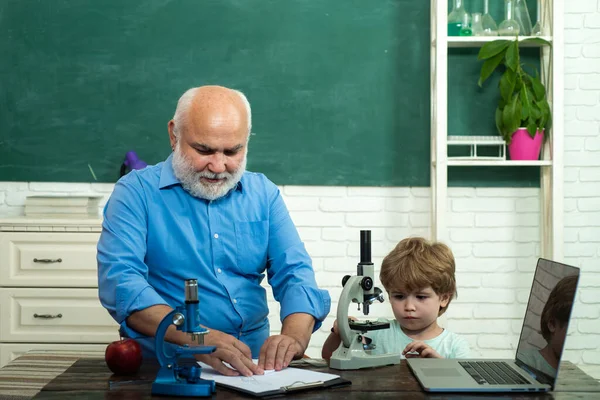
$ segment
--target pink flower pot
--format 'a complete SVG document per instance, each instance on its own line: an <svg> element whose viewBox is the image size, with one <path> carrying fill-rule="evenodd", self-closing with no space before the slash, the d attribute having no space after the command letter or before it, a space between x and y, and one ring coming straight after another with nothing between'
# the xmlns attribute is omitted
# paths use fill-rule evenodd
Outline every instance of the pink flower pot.
<svg viewBox="0 0 600 400"><path fill-rule="evenodd" d="M508 152L511 160L538 160L539 158L544 132L543 130L538 130L533 138L529 134L526 128L519 128L513 134L511 142L508 146Z"/></svg>

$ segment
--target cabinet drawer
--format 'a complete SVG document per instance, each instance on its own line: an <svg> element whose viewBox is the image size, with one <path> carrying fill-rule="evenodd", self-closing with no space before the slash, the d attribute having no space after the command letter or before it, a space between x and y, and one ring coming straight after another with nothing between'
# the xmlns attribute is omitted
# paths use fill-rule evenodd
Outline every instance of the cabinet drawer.
<svg viewBox="0 0 600 400"><path fill-rule="evenodd" d="M7 364L11 361L33 350L40 350L35 354L42 354L47 352L50 356L57 359L50 362L52 366L57 367L60 363L59 359L64 356L65 370L72 362L70 357L103 358L105 353L106 345L102 344L59 344L37 343L18 343L14 344L0 343L0 368Z"/></svg>
<svg viewBox="0 0 600 400"><path fill-rule="evenodd" d="M0 232L0 286L51 287L97 287L97 279L96 245L100 234L91 232L87 233L20 232Z"/></svg>
<svg viewBox="0 0 600 400"><path fill-rule="evenodd" d="M98 296L97 289L38 289L0 288L0 342L43 342L66 343L102 343L106 344L118 339L118 325L101 305Z"/></svg>

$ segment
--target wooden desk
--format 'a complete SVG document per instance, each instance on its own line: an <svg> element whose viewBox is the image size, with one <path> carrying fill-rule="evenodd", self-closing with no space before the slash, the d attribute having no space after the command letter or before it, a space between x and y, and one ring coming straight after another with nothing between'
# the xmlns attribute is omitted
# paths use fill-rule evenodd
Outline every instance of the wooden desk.
<svg viewBox="0 0 600 400"><path fill-rule="evenodd" d="M446 394L427 394L422 390L404 361L400 365L355 371L343 371L331 370L325 367L320 368L310 367L315 370L337 374L352 381L352 386L335 389L315 390L289 395L292 399L337 399L341 398L358 399L395 399L402 397L413 399L503 398L542 399L600 399L600 384L571 363L567 362L563 363L555 392L540 394L492 394L488 395ZM44 386L35 399L162 399L167 397L151 396L151 384L159 367L155 364L145 363L137 375L132 377L117 377L112 375L102 359L80 358L63 373ZM213 399L231 400L252 398L238 392L218 387ZM28 364L34 365L32 360L21 365L25 372ZM34 357L26 355L21 358Z"/></svg>

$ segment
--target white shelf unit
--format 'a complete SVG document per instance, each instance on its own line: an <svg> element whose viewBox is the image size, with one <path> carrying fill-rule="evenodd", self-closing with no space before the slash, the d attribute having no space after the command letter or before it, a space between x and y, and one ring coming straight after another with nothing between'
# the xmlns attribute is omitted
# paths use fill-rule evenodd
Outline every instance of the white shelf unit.
<svg viewBox="0 0 600 400"><path fill-rule="evenodd" d="M552 161L550 160L526 161L496 160L476 159L478 160L448 160L447 163L448 166L536 166L545 167L552 166Z"/></svg>
<svg viewBox="0 0 600 400"><path fill-rule="evenodd" d="M541 218L540 225L541 256L558 261L563 260L563 155L564 121L563 113L564 75L563 0L541 0L543 26L545 31L542 38L552 43L552 49L529 42L526 46L539 47L542 66L549 66L548 70L541 68L542 80L546 85L548 97L552 112L552 125L549 138L543 145L541 161L479 160L448 160L448 49L459 47L480 47L485 43L499 39L516 39L509 37L447 37L448 0L431 0L431 42L430 49L431 71L430 83L431 87L431 155L432 220L432 239L448 242L449 236L447 222L448 178L448 166L528 166L541 168L540 189Z"/></svg>
<svg viewBox="0 0 600 400"><path fill-rule="evenodd" d="M487 37L489 36L467 37L459 37L449 36L447 40L447 45L449 48L458 47L456 48L476 47L480 47L484 44L498 39L510 39L509 37L501 36L495 36ZM540 45L533 42L526 42L522 44L522 47L540 47ZM548 36L541 36L537 37L552 43L552 37ZM532 38L532 36L523 36L519 38L519 42L529 38ZM435 39L432 43L434 47L436 44Z"/></svg>

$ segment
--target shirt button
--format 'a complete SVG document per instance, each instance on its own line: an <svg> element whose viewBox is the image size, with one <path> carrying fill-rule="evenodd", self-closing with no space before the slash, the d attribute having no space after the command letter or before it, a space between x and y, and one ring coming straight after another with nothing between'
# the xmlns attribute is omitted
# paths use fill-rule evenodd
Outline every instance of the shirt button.
<svg viewBox="0 0 600 400"><path fill-rule="evenodd" d="M217 271L219 274L223 272L222 271L219 267L217 270Z"/></svg>
<svg viewBox="0 0 600 400"><path fill-rule="evenodd" d="M237 304L237 299L233 299L233 303L236 304Z"/></svg>
<svg viewBox="0 0 600 400"><path fill-rule="evenodd" d="M215 240L216 239L220 238L219 237L219 236L216 232L214 235Z"/></svg>

